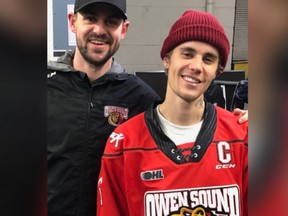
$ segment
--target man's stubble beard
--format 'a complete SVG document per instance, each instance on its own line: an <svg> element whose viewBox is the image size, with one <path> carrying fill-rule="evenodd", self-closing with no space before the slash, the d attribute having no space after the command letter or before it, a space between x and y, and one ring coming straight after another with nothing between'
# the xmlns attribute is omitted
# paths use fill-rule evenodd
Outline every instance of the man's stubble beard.
<svg viewBox="0 0 288 216"><path fill-rule="evenodd" d="M94 60L89 54L87 48L87 46L81 46L79 42L77 40L77 46L80 52L80 53L85 60L87 62L91 65L98 67L100 67L104 65L116 52L119 48L120 44L119 44L112 50L109 49L107 53L108 54L105 54L103 58L99 60Z"/></svg>

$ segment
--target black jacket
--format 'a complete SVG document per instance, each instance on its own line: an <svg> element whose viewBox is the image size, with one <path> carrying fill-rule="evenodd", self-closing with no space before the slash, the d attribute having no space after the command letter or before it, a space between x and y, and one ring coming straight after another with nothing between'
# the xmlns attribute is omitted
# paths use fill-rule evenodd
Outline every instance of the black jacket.
<svg viewBox="0 0 288 216"><path fill-rule="evenodd" d="M122 67L114 61L112 66L107 73L92 83L89 80L86 74L75 70L71 65L73 53L67 53L56 62L52 62L48 63L48 134L48 208L49 216L96 216L96 186L101 164L101 157L108 137L115 127L135 115L146 110L154 101L159 100L159 96L147 85L139 78L134 75L126 73Z"/></svg>

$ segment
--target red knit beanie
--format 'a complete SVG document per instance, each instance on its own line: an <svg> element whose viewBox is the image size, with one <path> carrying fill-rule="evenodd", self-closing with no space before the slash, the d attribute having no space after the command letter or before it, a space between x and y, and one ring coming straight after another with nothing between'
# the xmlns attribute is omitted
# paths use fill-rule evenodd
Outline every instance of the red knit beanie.
<svg viewBox="0 0 288 216"><path fill-rule="evenodd" d="M221 65L224 69L226 65L228 58L230 47L228 39L223 28L216 18L211 13L197 11L187 10L178 18L171 28L169 34L165 40L162 47L160 55L162 59L166 56L165 55L179 45L185 42L190 41L199 41L204 42L209 44L217 49L221 58ZM218 71L221 73L222 71Z"/></svg>

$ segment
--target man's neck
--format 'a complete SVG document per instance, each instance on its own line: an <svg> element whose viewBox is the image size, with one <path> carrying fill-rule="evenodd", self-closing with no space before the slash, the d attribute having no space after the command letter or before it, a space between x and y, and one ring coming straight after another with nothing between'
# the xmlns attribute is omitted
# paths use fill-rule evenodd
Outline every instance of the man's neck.
<svg viewBox="0 0 288 216"><path fill-rule="evenodd" d="M170 100L166 98L164 102L160 105L159 110L162 115L168 120L174 124L181 126L189 126L198 123L203 120L203 118L205 107L205 103L203 99L198 99L192 102L188 102L183 100L179 98L171 100Z"/></svg>

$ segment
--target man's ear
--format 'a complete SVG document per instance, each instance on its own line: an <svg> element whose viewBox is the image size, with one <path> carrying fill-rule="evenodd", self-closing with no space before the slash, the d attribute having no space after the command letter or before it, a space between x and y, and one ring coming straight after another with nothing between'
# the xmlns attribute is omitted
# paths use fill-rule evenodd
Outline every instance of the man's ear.
<svg viewBox="0 0 288 216"><path fill-rule="evenodd" d="M71 12L71 13L68 14L68 20L70 29L74 34L76 31L76 24L75 26L76 22L76 17L77 15Z"/></svg>
<svg viewBox="0 0 288 216"><path fill-rule="evenodd" d="M121 34L121 39L124 39L127 33L129 26L130 22L127 20L125 20L123 24L123 26Z"/></svg>
<svg viewBox="0 0 288 216"><path fill-rule="evenodd" d="M165 70L168 70L170 63L170 61L168 57L166 56L165 56L162 61L163 65Z"/></svg>

